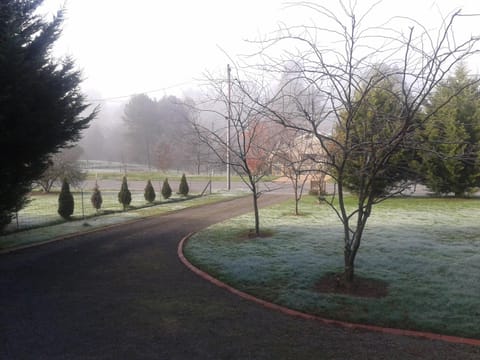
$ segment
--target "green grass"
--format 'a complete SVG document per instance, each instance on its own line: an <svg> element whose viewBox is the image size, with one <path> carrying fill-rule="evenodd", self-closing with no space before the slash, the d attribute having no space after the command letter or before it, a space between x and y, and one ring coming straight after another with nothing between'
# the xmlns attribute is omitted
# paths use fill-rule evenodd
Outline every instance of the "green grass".
<svg viewBox="0 0 480 360"><path fill-rule="evenodd" d="M162 182L166 177L171 181L179 182L183 173L165 173L158 171L128 171L127 175L128 181L145 181L149 180ZM93 170L89 170L87 174L87 180L116 180L121 181L125 173L118 171L100 172L96 172ZM216 175L212 176L208 175L198 175L186 174L187 181L198 181L207 182L211 180L215 182L226 182L227 178L225 175ZM277 179L279 176L269 176L263 178L263 181L271 181ZM230 177L232 182L242 182L241 178L235 175Z"/></svg>
<svg viewBox="0 0 480 360"><path fill-rule="evenodd" d="M171 181L180 181L182 174L180 173L166 173L155 171L147 172L149 171L129 171L126 175L129 181L141 181L154 180L163 181L166 177ZM121 181L125 174L122 172L97 172L90 170L87 175L87 180L117 180ZM187 175L187 180L194 179L200 181L207 181L211 178L206 175ZM215 182L217 178L221 179L226 177L216 176L212 178Z"/></svg>
<svg viewBox="0 0 480 360"><path fill-rule="evenodd" d="M85 198L85 220L82 215L81 208L78 204L80 200L80 194L75 193L76 209L71 221L64 220L56 213L58 194L51 194L35 196L31 204L21 212L29 213L31 221L30 228L25 230L6 234L0 236L0 252L19 247L40 243L71 234L79 233L128 221L162 214L195 206L199 206L222 201L237 197L245 196L245 193L238 192L224 193L217 193L202 197L190 197L186 198L174 197L166 201L158 202L154 205L146 204L142 194L142 201L137 193L133 198L132 204L136 207L125 212L121 211L121 207L114 195L102 192L104 202L100 214L96 214L90 203L89 198ZM15 222L9 226L15 227Z"/></svg>
<svg viewBox="0 0 480 360"><path fill-rule="evenodd" d="M375 208L369 221L356 262L356 274L389 283L389 295L381 299L359 298L344 295L322 294L315 291L315 284L325 273L342 271L343 253L342 229L337 218L326 205L319 205L315 198L306 196L301 205L302 216L293 216L293 202L261 211L262 227L274 232L272 237L247 240L239 236L252 226L252 215L245 215L213 226L194 236L186 247L186 255L194 263L224 281L240 289L276 303L329 318L393 327L480 338L480 300L480 225L478 218L480 203L478 199L457 199L401 198L388 200Z"/></svg>
<svg viewBox="0 0 480 360"><path fill-rule="evenodd" d="M58 223L63 221L57 212L58 206L58 193L53 192L48 194L38 193L34 193L30 198L30 203L23 209L19 213L19 228L22 229ZM91 192L86 190L83 195L83 201L81 192L73 192L75 206L74 208L73 219L83 219L83 217L90 217L98 214L91 204L90 200ZM120 212L124 209L118 201L118 191L102 191L103 204L99 214L103 214L115 212ZM132 201L130 205L132 209L146 207L150 205L145 201L143 191L132 191ZM182 200L182 196L173 195L171 199L164 201L160 195L160 200L156 199L155 204L159 205Z"/></svg>

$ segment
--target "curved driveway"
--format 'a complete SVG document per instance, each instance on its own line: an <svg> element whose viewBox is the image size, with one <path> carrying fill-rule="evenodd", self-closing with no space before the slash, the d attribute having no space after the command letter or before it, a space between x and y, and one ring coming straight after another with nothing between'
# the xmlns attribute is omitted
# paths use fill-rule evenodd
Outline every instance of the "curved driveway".
<svg viewBox="0 0 480 360"><path fill-rule="evenodd" d="M250 198L245 198L182 211L80 236L74 238L0 256L0 359L480 359L480 348L338 328L280 314L244 300L201 279L184 267L175 255L178 242L186 234L250 209ZM263 205L282 200L285 196L269 194L261 198Z"/></svg>

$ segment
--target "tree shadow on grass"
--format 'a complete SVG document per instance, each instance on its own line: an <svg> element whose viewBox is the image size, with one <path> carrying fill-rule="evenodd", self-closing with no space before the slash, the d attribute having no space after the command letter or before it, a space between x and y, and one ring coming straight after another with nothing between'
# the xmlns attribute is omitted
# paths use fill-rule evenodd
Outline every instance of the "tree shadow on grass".
<svg viewBox="0 0 480 360"><path fill-rule="evenodd" d="M363 277L356 275L352 283L349 283L345 281L343 273L326 273L315 285L315 290L321 293L329 293L346 295L358 297L373 298L382 298L388 296L388 283L379 280Z"/></svg>
<svg viewBox="0 0 480 360"><path fill-rule="evenodd" d="M275 233L273 230L269 229L263 229L261 230L259 235L255 234L255 229L249 228L251 229L246 229L238 233L236 237L239 240L252 240L260 238L267 238L272 237Z"/></svg>

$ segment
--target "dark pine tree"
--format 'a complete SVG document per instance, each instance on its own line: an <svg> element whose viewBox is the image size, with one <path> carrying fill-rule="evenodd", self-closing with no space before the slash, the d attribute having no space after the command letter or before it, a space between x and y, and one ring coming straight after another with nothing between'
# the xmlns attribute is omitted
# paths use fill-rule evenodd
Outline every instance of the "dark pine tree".
<svg viewBox="0 0 480 360"><path fill-rule="evenodd" d="M427 150L422 152L422 163L421 167L424 184L431 190L439 195L446 195L452 193L458 197L468 196L476 191L480 183L480 93L477 83L472 84L473 77L469 73L467 67L462 64L456 70L454 74L445 81L438 84L437 89L430 97L425 107L427 110L438 107L443 104L439 110L426 121L422 136Z"/></svg>
<svg viewBox="0 0 480 360"><path fill-rule="evenodd" d="M74 211L74 199L72 194L71 194L69 185L68 181L64 178L58 200L58 214L65 219L70 219Z"/></svg>
<svg viewBox="0 0 480 360"><path fill-rule="evenodd" d="M102 197L101 192L97 183L96 183L91 197L91 201L92 205L97 211L98 212L101 208L103 202L103 198Z"/></svg>
<svg viewBox="0 0 480 360"><path fill-rule="evenodd" d="M164 199L168 199L171 197L172 191L171 187L170 186L167 178L166 178L163 183L162 189L161 192Z"/></svg>
<svg viewBox="0 0 480 360"><path fill-rule="evenodd" d="M184 195L182 196L187 196L189 192L189 187L186 178L185 174L183 174L180 181L179 188L179 194Z"/></svg>
<svg viewBox="0 0 480 360"><path fill-rule="evenodd" d="M120 192L118 194L118 198L119 202L123 205L123 211L127 210L131 202L131 192L129 191L127 182L127 178L124 176L123 178Z"/></svg>
<svg viewBox="0 0 480 360"><path fill-rule="evenodd" d="M150 180L148 180L144 193L144 197L147 202L152 203L155 201L156 195L152 184Z"/></svg>
<svg viewBox="0 0 480 360"><path fill-rule="evenodd" d="M37 8L42 4L43 0L2 0L0 8L0 161L2 172L0 179L0 229L10 222L14 212L20 210L25 204L33 182L40 177L48 165L50 155L78 141L82 131L96 115L96 109L85 116L80 116L88 107L80 90L81 75L70 58L60 60L52 57L51 52L52 47L60 35L63 16L62 10L50 21L37 12Z"/></svg>

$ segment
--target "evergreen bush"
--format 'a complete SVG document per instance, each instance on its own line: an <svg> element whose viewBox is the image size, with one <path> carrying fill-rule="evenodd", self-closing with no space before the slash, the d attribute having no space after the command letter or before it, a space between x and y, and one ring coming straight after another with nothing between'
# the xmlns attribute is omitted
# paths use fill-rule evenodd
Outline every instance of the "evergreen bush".
<svg viewBox="0 0 480 360"><path fill-rule="evenodd" d="M147 202L152 203L155 201L156 196L151 180L148 180L144 193L144 197Z"/></svg>
<svg viewBox="0 0 480 360"><path fill-rule="evenodd" d="M164 199L166 199L170 198L171 194L172 194L172 190L169 184L168 179L169 178L166 178L163 183L162 189L161 192Z"/></svg>
<svg viewBox="0 0 480 360"><path fill-rule="evenodd" d="M119 202L123 205L123 211L127 210L131 202L131 193L128 188L127 179L124 175L122 182L121 188L119 193L118 194L118 198Z"/></svg>
<svg viewBox="0 0 480 360"><path fill-rule="evenodd" d="M97 211L100 210L103 202L103 198L102 197L100 189L99 191L98 183L95 183L95 187L94 187L92 196L91 197L91 201L92 205Z"/></svg>
<svg viewBox="0 0 480 360"><path fill-rule="evenodd" d="M69 185L68 181L64 178L58 200L58 214L65 219L69 220L74 211L74 199L72 194L71 194Z"/></svg>
<svg viewBox="0 0 480 360"><path fill-rule="evenodd" d="M189 192L189 187L186 178L185 174L183 174L181 178L181 180L179 186L179 194L184 195L182 196L187 196Z"/></svg>

